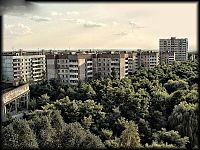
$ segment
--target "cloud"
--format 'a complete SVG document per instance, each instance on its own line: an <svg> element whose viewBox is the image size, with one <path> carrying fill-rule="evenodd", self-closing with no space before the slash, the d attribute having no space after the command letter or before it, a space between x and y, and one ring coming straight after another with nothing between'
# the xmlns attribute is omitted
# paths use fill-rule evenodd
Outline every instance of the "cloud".
<svg viewBox="0 0 200 150"><path fill-rule="evenodd" d="M62 16L63 14L64 13L53 11L51 13L52 16Z"/></svg>
<svg viewBox="0 0 200 150"><path fill-rule="evenodd" d="M132 27L133 28L135 29L144 28L144 27L137 25L134 21L130 21L129 23Z"/></svg>
<svg viewBox="0 0 200 150"><path fill-rule="evenodd" d="M53 16L65 16L78 15L80 13L76 11L69 11L65 13L58 12L56 11L52 11L50 14Z"/></svg>
<svg viewBox="0 0 200 150"><path fill-rule="evenodd" d="M106 26L106 24L94 22L92 21L87 21L83 19L73 19L69 18L67 19L62 19L65 21L73 23L80 24L87 28L89 28L102 27Z"/></svg>
<svg viewBox="0 0 200 150"><path fill-rule="evenodd" d="M38 22L47 22L51 20L50 18L46 17L37 16L33 16L29 18L32 20Z"/></svg>
<svg viewBox="0 0 200 150"><path fill-rule="evenodd" d="M19 23L17 24L11 25L5 24L5 37L11 37L20 36L32 34L32 32L30 28L30 27L27 26L23 24Z"/></svg>
<svg viewBox="0 0 200 150"><path fill-rule="evenodd" d="M125 32L119 32L121 33L116 33L112 35L121 36L125 36L129 33Z"/></svg>
<svg viewBox="0 0 200 150"><path fill-rule="evenodd" d="M65 13L67 14L65 15L78 15L80 13L76 11L69 11Z"/></svg>
<svg viewBox="0 0 200 150"><path fill-rule="evenodd" d="M100 27L104 27L106 25L102 23L100 23L89 21L88 21L84 23L83 26L89 28Z"/></svg>
<svg viewBox="0 0 200 150"><path fill-rule="evenodd" d="M71 19L67 18L69 19L63 19L63 20L68 22L80 24L84 24L86 21L83 19Z"/></svg>
<svg viewBox="0 0 200 150"><path fill-rule="evenodd" d="M114 22L113 20L112 25L117 26L115 25L119 25L119 23L115 21Z"/></svg>

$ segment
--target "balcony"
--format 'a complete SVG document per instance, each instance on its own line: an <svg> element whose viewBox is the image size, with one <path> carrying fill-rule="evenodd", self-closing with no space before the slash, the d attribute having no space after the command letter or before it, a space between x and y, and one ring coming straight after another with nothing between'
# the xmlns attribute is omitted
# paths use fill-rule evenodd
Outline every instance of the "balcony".
<svg viewBox="0 0 200 150"><path fill-rule="evenodd" d="M78 75L78 73L72 72L68 73L71 75Z"/></svg>
<svg viewBox="0 0 200 150"><path fill-rule="evenodd" d="M35 60L32 59L32 63L37 62L44 62L46 60L42 59L37 60L39 59Z"/></svg>
<svg viewBox="0 0 200 150"><path fill-rule="evenodd" d="M32 64L32 66L43 66L45 64L42 63L38 63L40 64Z"/></svg>
<svg viewBox="0 0 200 150"><path fill-rule="evenodd" d="M69 70L78 70L78 67L69 67Z"/></svg>
<svg viewBox="0 0 200 150"><path fill-rule="evenodd" d="M33 75L33 78L42 77L44 75L41 74L37 74L39 75Z"/></svg>
<svg viewBox="0 0 200 150"><path fill-rule="evenodd" d="M93 68L93 66L87 66L87 68Z"/></svg>
<svg viewBox="0 0 200 150"><path fill-rule="evenodd" d="M94 61L90 60L87 60L87 63L92 63Z"/></svg>
<svg viewBox="0 0 200 150"><path fill-rule="evenodd" d="M88 79L90 77L93 77L93 74L91 74L87 75Z"/></svg>

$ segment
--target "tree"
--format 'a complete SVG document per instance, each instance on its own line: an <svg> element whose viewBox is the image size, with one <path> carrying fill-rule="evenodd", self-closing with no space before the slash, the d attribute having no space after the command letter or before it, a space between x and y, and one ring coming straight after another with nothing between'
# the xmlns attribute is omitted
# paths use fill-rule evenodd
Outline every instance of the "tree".
<svg viewBox="0 0 200 150"><path fill-rule="evenodd" d="M172 113L169 118L169 123L171 127L172 128L178 131L181 135L185 135L189 137L190 139L190 148L198 147L199 146L198 139L198 119L198 106L197 102L196 104L187 103L185 100L178 105L175 106Z"/></svg>
<svg viewBox="0 0 200 150"><path fill-rule="evenodd" d="M90 84L85 83L81 83L78 88L77 93L77 99L85 100L89 99L93 99L96 95L96 93Z"/></svg>
<svg viewBox="0 0 200 150"><path fill-rule="evenodd" d="M61 115L60 116L60 111L59 110L55 110L51 112L51 117L50 115L51 121L52 128L53 128L58 132L64 132L66 127L66 125Z"/></svg>
<svg viewBox="0 0 200 150"><path fill-rule="evenodd" d="M3 148L8 149L17 149L19 146L19 137L18 137L19 135L15 133L15 132L13 128L12 124L7 125L6 127L2 127L2 148L5 149Z"/></svg>
<svg viewBox="0 0 200 150"><path fill-rule="evenodd" d="M57 137L56 138L56 133L55 129L53 129L50 123L50 119L46 116L44 115L40 116L36 115L38 116L35 116L32 120L34 124L33 123L33 128L36 134L38 143L40 148L54 148L55 146L54 141Z"/></svg>
<svg viewBox="0 0 200 150"><path fill-rule="evenodd" d="M174 81L172 80L168 80L168 82L164 84L164 86L167 90L170 94L171 93L178 90L187 90L188 88L189 87L187 82L183 80Z"/></svg>
<svg viewBox="0 0 200 150"><path fill-rule="evenodd" d="M117 80L115 79L119 79L120 75L119 77L119 70L114 68L113 67L111 74L111 78Z"/></svg>
<svg viewBox="0 0 200 150"><path fill-rule="evenodd" d="M37 106L37 100L34 98L30 100L29 105L29 109L31 110L35 110L35 109Z"/></svg>
<svg viewBox="0 0 200 150"><path fill-rule="evenodd" d="M145 148L150 149L175 149L176 147L174 145L165 143L161 143L153 142L151 145L147 144L145 144Z"/></svg>
<svg viewBox="0 0 200 150"><path fill-rule="evenodd" d="M41 105L39 106L44 105L48 103L50 98L47 94L48 93L41 95L41 97L39 97L38 102L38 104Z"/></svg>
<svg viewBox="0 0 200 150"><path fill-rule="evenodd" d="M88 116L90 117L85 117L84 115L84 118L82 120L82 124L85 129L89 129L90 127L94 122L91 115Z"/></svg>
<svg viewBox="0 0 200 150"><path fill-rule="evenodd" d="M118 148L119 147L120 139L116 137L113 139L105 140L105 142L104 142L106 146L106 147L111 148Z"/></svg>
<svg viewBox="0 0 200 150"><path fill-rule="evenodd" d="M88 131L84 130L80 124L76 122L75 123L71 123L66 125L66 129L64 133L63 134L63 138L62 144L63 142L63 148L104 148L104 144L102 142L100 138L92 134Z"/></svg>
<svg viewBox="0 0 200 150"><path fill-rule="evenodd" d="M134 122L130 122L126 127L126 128L122 133L120 137L120 145L121 147L132 148L137 148L141 146L140 143L140 139L138 131L138 127L136 126Z"/></svg>
<svg viewBox="0 0 200 150"><path fill-rule="evenodd" d="M157 132L153 134L153 142L160 144L164 143L171 144L178 148L186 148L186 144L189 143L189 138L185 136L185 137L182 138L178 131L170 130L172 131L166 131L165 127L164 129L163 127L161 131L157 131Z"/></svg>
<svg viewBox="0 0 200 150"><path fill-rule="evenodd" d="M27 121L25 120L21 120L15 119L12 123L14 131L16 132L14 133L18 135L18 148L38 148L38 144L36 138L36 137L33 131L30 127Z"/></svg>

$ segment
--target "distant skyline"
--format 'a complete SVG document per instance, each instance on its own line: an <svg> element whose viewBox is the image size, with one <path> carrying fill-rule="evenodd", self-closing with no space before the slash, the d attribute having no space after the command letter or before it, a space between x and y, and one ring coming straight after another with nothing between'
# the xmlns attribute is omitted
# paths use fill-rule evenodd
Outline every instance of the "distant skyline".
<svg viewBox="0 0 200 150"><path fill-rule="evenodd" d="M118 3L45 3L39 2L37 3L33 3L32 7L19 6L15 7L11 10L6 12L3 17L3 50L34 49L81 49L91 48L92 49L103 48L110 49L108 48L135 49L159 49L159 39L175 37L180 38L188 38L189 50L197 50L197 3Z"/></svg>

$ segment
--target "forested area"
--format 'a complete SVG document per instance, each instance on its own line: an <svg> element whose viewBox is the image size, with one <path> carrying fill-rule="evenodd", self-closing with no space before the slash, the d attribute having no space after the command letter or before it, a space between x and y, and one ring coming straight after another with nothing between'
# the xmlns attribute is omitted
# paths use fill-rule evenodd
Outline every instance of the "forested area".
<svg viewBox="0 0 200 150"><path fill-rule="evenodd" d="M2 142L4 148L100 148L118 148L122 147L129 148L199 148L198 137L198 115L199 109L198 96L198 61L190 61L186 62L177 62L171 65L160 65L152 69L142 67L132 75L127 78L119 80L116 74L105 79L101 78L83 83L81 83L76 87L61 84L58 80L45 81L40 84L30 86L31 94L30 113L26 115L24 119L20 120L16 119L11 119L7 122L3 124L2 133Z"/></svg>

